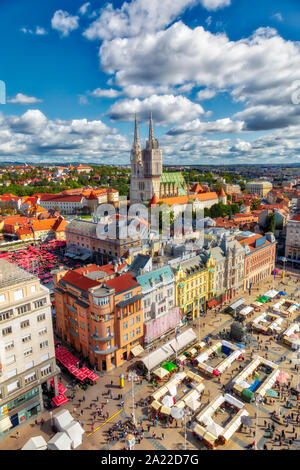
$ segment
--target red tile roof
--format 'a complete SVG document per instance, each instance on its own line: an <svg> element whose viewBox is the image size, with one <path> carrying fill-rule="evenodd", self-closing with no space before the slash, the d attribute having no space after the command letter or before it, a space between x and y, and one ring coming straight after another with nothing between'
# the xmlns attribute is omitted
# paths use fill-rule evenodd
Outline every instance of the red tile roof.
<svg viewBox="0 0 300 470"><path fill-rule="evenodd" d="M134 279L130 273L126 273L124 274L119 276L113 279L111 279L105 282L108 287L114 288L116 293L119 293L139 286L139 285Z"/></svg>
<svg viewBox="0 0 300 470"><path fill-rule="evenodd" d="M75 287L80 289L84 291L88 291L91 288L99 286L99 282L98 282L83 275L79 273L75 269L74 271L70 270L64 275L62 279Z"/></svg>

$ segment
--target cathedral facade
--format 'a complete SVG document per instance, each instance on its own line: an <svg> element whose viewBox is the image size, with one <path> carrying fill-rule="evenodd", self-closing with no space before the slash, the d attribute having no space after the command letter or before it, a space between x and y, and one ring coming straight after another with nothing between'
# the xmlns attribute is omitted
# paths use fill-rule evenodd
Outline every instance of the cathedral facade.
<svg viewBox="0 0 300 470"><path fill-rule="evenodd" d="M187 186L181 173L163 173L162 168L162 151L159 147L158 140L154 138L152 115L152 111L150 115L149 132L149 136L146 142L146 148L142 150L140 143L138 131L137 119L135 117L135 123L134 140L131 152L131 171L130 194L130 202L134 203L151 201L154 196L158 199L183 195L187 195Z"/></svg>

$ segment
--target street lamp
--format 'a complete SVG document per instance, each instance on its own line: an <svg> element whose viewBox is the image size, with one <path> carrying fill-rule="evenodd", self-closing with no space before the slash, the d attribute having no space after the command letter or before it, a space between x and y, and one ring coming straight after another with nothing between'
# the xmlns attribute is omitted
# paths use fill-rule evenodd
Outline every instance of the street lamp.
<svg viewBox="0 0 300 470"><path fill-rule="evenodd" d="M255 398L256 415L255 432L255 450L259 450L257 446L257 437L258 419L258 404L261 404L261 397L257 395Z"/></svg>
<svg viewBox="0 0 300 470"><path fill-rule="evenodd" d="M299 387L299 375L300 357L300 340L297 340L296 345L297 343L298 348L293 354L291 359L294 365L295 364L297 368L297 376L296 389L300 388Z"/></svg>
<svg viewBox="0 0 300 470"><path fill-rule="evenodd" d="M186 421L186 417L190 415L189 411L186 409L183 410L184 418L184 450L186 450L187 442L187 436Z"/></svg>

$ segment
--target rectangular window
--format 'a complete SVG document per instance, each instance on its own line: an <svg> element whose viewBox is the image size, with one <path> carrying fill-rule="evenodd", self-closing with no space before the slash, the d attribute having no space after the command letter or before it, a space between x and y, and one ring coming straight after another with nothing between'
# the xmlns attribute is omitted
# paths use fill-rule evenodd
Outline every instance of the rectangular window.
<svg viewBox="0 0 300 470"><path fill-rule="evenodd" d="M30 324L29 320L27 320L20 323L21 330L22 329L27 327L31 325Z"/></svg>
<svg viewBox="0 0 300 470"><path fill-rule="evenodd" d="M14 292L14 300L17 301L23 298L23 289L19 289L15 291Z"/></svg>
<svg viewBox="0 0 300 470"><path fill-rule="evenodd" d="M43 362L48 359L50 358L50 354L48 353L44 354L41 358L41 362Z"/></svg>
<svg viewBox="0 0 300 470"><path fill-rule="evenodd" d="M45 317L45 313L38 315L37 318L38 323L39 322L45 320L46 316Z"/></svg>
<svg viewBox="0 0 300 470"><path fill-rule="evenodd" d="M34 361L32 360L28 362L25 364L25 370L27 370L33 367L34 365Z"/></svg>
<svg viewBox="0 0 300 470"><path fill-rule="evenodd" d="M28 335L22 338L22 342L25 343L31 340L31 334Z"/></svg>
<svg viewBox="0 0 300 470"><path fill-rule="evenodd" d="M35 293L36 291L36 286L34 285L30 287L31 293Z"/></svg>
<svg viewBox="0 0 300 470"><path fill-rule="evenodd" d="M15 362L16 358L15 355L12 355L6 358L6 365L9 365Z"/></svg>
<svg viewBox="0 0 300 470"><path fill-rule="evenodd" d="M10 371L7 373L8 378L9 378L13 377L17 375L17 369L14 369Z"/></svg>
<svg viewBox="0 0 300 470"><path fill-rule="evenodd" d="M40 343L40 349L42 349L46 347L48 347L48 340L45 340L47 341L42 341L44 342Z"/></svg>
<svg viewBox="0 0 300 470"><path fill-rule="evenodd" d="M128 334L124 334L126 335L123 335L123 341L126 342L128 341Z"/></svg>
<svg viewBox="0 0 300 470"><path fill-rule="evenodd" d="M34 307L35 309L39 308L43 306L47 303L47 299L46 298L42 298L44 299L41 299L37 301L34 302Z"/></svg>
<svg viewBox="0 0 300 470"><path fill-rule="evenodd" d="M124 295L124 300L128 300L128 299L132 298L132 292L129 293Z"/></svg>
<svg viewBox="0 0 300 470"><path fill-rule="evenodd" d="M22 314L27 312L31 310L31 306L29 302L28 304L23 305L19 307L17 307L17 312L18 314Z"/></svg>
<svg viewBox="0 0 300 470"><path fill-rule="evenodd" d="M136 331L136 333L138 336L141 332L141 328L139 326Z"/></svg>
<svg viewBox="0 0 300 470"><path fill-rule="evenodd" d="M14 341L11 341L5 345L5 351L9 351L14 348Z"/></svg>
<svg viewBox="0 0 300 470"><path fill-rule="evenodd" d="M130 326L133 326L134 324L134 318L131 318L130 321Z"/></svg>
<svg viewBox="0 0 300 470"><path fill-rule="evenodd" d="M123 322L123 328L124 330L128 328L128 322L126 321L127 322Z"/></svg>
<svg viewBox="0 0 300 470"><path fill-rule="evenodd" d="M7 385L7 392L10 393L16 390L16 389L20 388L20 381L18 380L14 381L16 382L12 382L12 383Z"/></svg>
<svg viewBox="0 0 300 470"><path fill-rule="evenodd" d="M133 338L134 336L134 330L130 331L130 338Z"/></svg>
<svg viewBox="0 0 300 470"><path fill-rule="evenodd" d="M36 378L36 372L34 372L25 376L24 377L24 381L26 385L31 382L35 380L36 380L37 376Z"/></svg>
<svg viewBox="0 0 300 470"><path fill-rule="evenodd" d="M49 364L46 366L41 368L41 375L43 376L47 375L51 373L51 365Z"/></svg>
<svg viewBox="0 0 300 470"><path fill-rule="evenodd" d="M2 336L5 336L12 333L12 328L11 326L3 329L2 330Z"/></svg>
<svg viewBox="0 0 300 470"><path fill-rule="evenodd" d="M47 333L47 328L46 327L40 330L39 330L38 334L39 332L39 336L41 336Z"/></svg>
<svg viewBox="0 0 300 470"><path fill-rule="evenodd" d="M26 350L25 350L23 354L24 354L24 357L26 357L32 354L33 350L34 349L30 348Z"/></svg>
<svg viewBox="0 0 300 470"><path fill-rule="evenodd" d="M0 313L0 321L3 321L8 319L13 316L13 311L11 308L10 310Z"/></svg>
<svg viewBox="0 0 300 470"><path fill-rule="evenodd" d="M5 294L1 294L0 297L0 303L6 302L5 301Z"/></svg>

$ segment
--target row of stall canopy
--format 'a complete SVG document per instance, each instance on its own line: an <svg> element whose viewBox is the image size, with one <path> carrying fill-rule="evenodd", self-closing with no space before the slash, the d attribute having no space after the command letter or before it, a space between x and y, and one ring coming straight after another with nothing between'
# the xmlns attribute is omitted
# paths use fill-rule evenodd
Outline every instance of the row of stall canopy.
<svg viewBox="0 0 300 470"><path fill-rule="evenodd" d="M203 439L213 449L217 440L220 439L224 443L228 442L234 433L238 430L242 423L242 416L249 416L249 413L244 408L245 405L230 394L226 394L217 396L202 412L198 414L192 428L194 433L201 439ZM238 411L235 417L224 427L221 426L214 421L212 417L215 413L225 402L233 406Z"/></svg>
<svg viewBox="0 0 300 470"><path fill-rule="evenodd" d="M222 373L236 360L244 353L244 350L230 342L223 340L215 343L209 348L203 352L194 359L194 362L198 365L198 369L205 373L213 374L217 376ZM218 366L214 368L205 363L211 355L222 348L227 351L226 357Z"/></svg>
<svg viewBox="0 0 300 470"><path fill-rule="evenodd" d="M30 438L22 448L22 450L70 450L77 448L82 444L82 437L85 431L81 426L78 421L74 420L72 416L68 410L62 410L53 416L54 426L58 431L47 443L42 436L37 436Z"/></svg>
<svg viewBox="0 0 300 470"><path fill-rule="evenodd" d="M64 346L57 344L55 348L55 355L57 360L66 368L67 368L70 373L80 381L84 381L85 379L89 379L95 383L99 377L91 370L84 366L79 369L78 367L80 363L79 359L77 358L64 347Z"/></svg>
<svg viewBox="0 0 300 470"><path fill-rule="evenodd" d="M279 292L279 291L275 289L271 289L257 299L256 300L251 306L246 306L245 303L246 302L245 298L242 298L237 300L228 307L229 311L236 313L237 313L242 316L246 316L254 310L253 304L255 306L260 306L265 303L270 299L272 299L278 295L286 295L286 293L284 292Z"/></svg>
<svg viewBox="0 0 300 470"><path fill-rule="evenodd" d="M160 364L164 363L175 354L179 351L181 351L185 348L190 344L196 341L197 337L195 332L190 328L182 333L172 340L168 342L156 350L146 356L141 360L145 367L148 371L152 371L156 369Z"/></svg>
<svg viewBox="0 0 300 470"><path fill-rule="evenodd" d="M173 412L173 406L175 411L184 409L186 407L190 408L192 411L196 411L201 405L199 398L205 387L203 383L203 379L198 375L190 371L188 373L182 372L178 373L162 387L152 394L153 403L152 401L151 406L155 411L160 411L160 414L176 417ZM179 384L183 382L184 379L188 379L192 386L192 390L185 394L180 400L176 402L175 398L177 394L177 388Z"/></svg>
<svg viewBox="0 0 300 470"><path fill-rule="evenodd" d="M240 394L245 390L249 390L252 384L248 383L248 378L254 373L259 366L263 365L269 367L272 371L266 380L261 383L256 390L256 394L262 397L266 396L266 392L272 388L276 380L279 373L279 366L276 364L260 356L256 356L245 369L233 379L234 387L233 387L236 392Z"/></svg>

